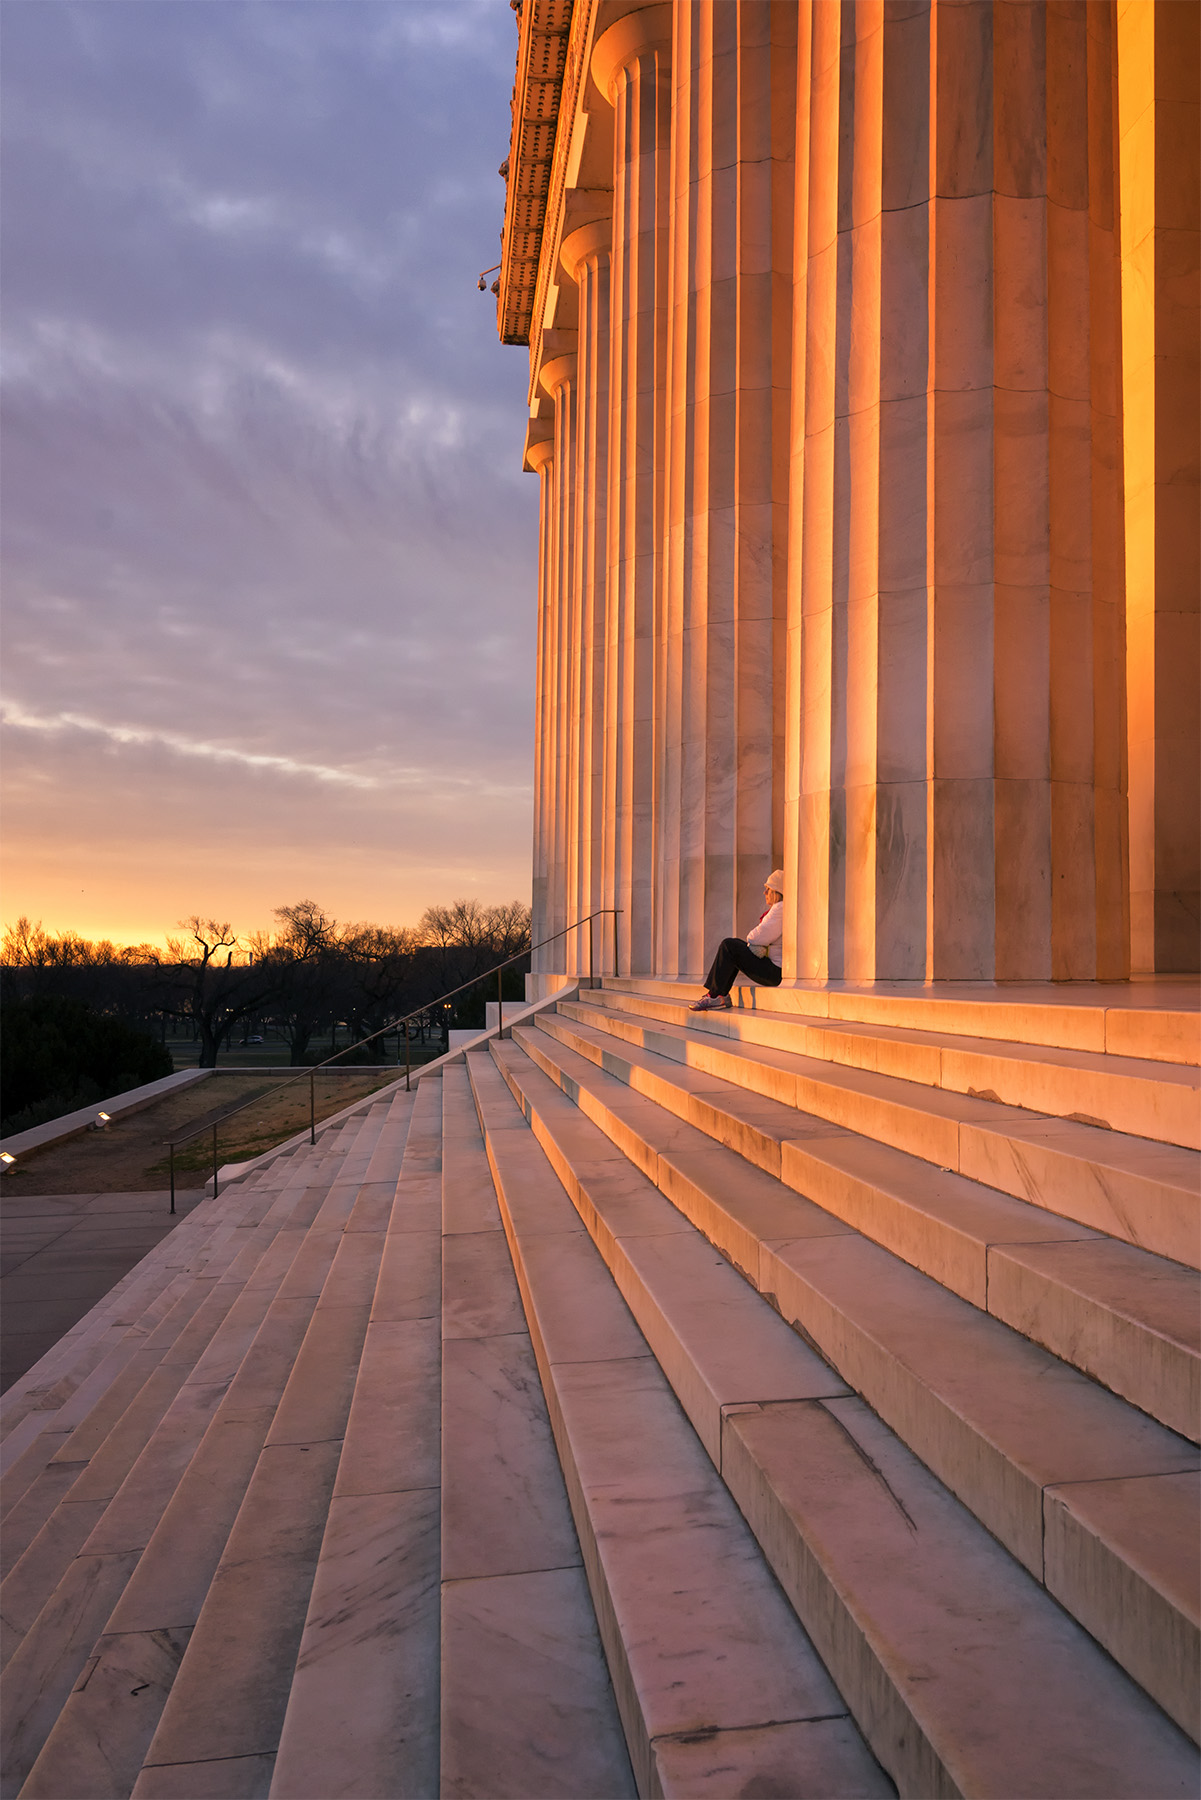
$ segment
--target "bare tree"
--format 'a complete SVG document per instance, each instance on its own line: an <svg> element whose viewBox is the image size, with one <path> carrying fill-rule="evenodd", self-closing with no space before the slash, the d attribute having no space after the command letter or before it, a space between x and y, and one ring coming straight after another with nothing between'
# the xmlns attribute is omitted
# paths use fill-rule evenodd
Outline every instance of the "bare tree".
<svg viewBox="0 0 1201 1800"><path fill-rule="evenodd" d="M234 932L229 922L193 916L179 922L188 937L167 939L174 978L172 1012L197 1026L201 1046L199 1068L215 1068L219 1051L239 1021L260 1011L278 990L279 970L273 957L257 957L253 946Z"/></svg>
<svg viewBox="0 0 1201 1800"><path fill-rule="evenodd" d="M14 925L7 926L0 941L0 960L6 967L31 967L44 966L49 939L40 922L32 923L27 916L21 915Z"/></svg>
<svg viewBox="0 0 1201 1800"><path fill-rule="evenodd" d="M339 927L336 920L317 903L311 900L303 900L291 905L275 908L273 915L280 924L275 942L277 946L285 946L291 955L301 961L316 956L337 944Z"/></svg>
<svg viewBox="0 0 1201 1800"><path fill-rule="evenodd" d="M314 901L305 900L273 910L280 929L274 938L262 937L254 941L261 960L274 966L278 980L270 1018L288 1044L292 1066L304 1064L311 1040L335 1005L340 963L339 950L340 929L336 920Z"/></svg>
<svg viewBox="0 0 1201 1800"><path fill-rule="evenodd" d="M426 909L417 928L421 941L444 950L455 948L480 953L477 959L481 968L529 948L531 919L530 908L519 901L484 908L478 901L460 899L447 906L432 906Z"/></svg>
<svg viewBox="0 0 1201 1800"><path fill-rule="evenodd" d="M40 920L34 923L23 914L14 924L6 927L0 940L0 965L8 967L53 968L90 967L114 964L127 965L154 964L162 954L149 944L119 945L108 939L90 940L70 930L55 934L46 932Z"/></svg>
<svg viewBox="0 0 1201 1800"><path fill-rule="evenodd" d="M483 935L483 909L478 901L461 899L447 905L427 907L417 927L421 942L445 950L455 947L476 947Z"/></svg>
<svg viewBox="0 0 1201 1800"><path fill-rule="evenodd" d="M340 947L347 985L348 1012L354 1020L356 1035L362 1036L423 1003L427 996L420 978L418 934L412 930L362 924L346 928ZM368 1046L370 1057L376 1061L382 1052L382 1041L377 1052Z"/></svg>
<svg viewBox="0 0 1201 1800"><path fill-rule="evenodd" d="M486 922L491 944L498 960L530 949L532 917L530 907L519 900L486 909Z"/></svg>
<svg viewBox="0 0 1201 1800"><path fill-rule="evenodd" d="M484 907L477 901L460 899L447 906L432 906L425 911L417 929L425 945L436 950L444 991L485 975L489 970L530 948L530 908L517 901L501 906ZM451 1023L474 1024L483 1020L485 995L482 987L455 1001ZM507 999L521 999L523 966L515 965L502 974Z"/></svg>

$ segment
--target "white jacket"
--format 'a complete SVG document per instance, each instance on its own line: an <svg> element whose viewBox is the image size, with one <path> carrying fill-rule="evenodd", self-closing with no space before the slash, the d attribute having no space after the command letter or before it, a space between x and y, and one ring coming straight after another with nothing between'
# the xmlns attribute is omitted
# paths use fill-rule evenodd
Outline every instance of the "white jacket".
<svg viewBox="0 0 1201 1800"><path fill-rule="evenodd" d="M783 901L776 901L768 910L756 926L747 933L746 942L765 952L778 967L782 965Z"/></svg>

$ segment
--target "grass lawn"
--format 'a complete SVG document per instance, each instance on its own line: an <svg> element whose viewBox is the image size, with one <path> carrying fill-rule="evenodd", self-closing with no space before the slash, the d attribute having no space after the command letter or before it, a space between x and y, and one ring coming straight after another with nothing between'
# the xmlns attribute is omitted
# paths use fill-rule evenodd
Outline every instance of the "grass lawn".
<svg viewBox="0 0 1201 1800"><path fill-rule="evenodd" d="M309 1081L303 1078L284 1085L288 1078L255 1071L218 1071L165 1097L138 1112L116 1120L105 1132L89 1132L23 1155L2 1177L5 1194L30 1195L143 1191L166 1188L168 1180L167 1140L202 1125L210 1125L216 1117L252 1097L257 1101L237 1117L218 1125L218 1163L246 1161L297 1133L309 1122ZM403 1076L403 1070L332 1070L315 1076L316 1114L318 1121ZM212 1170L212 1132L208 1131L176 1152L176 1181L179 1188L201 1187Z"/></svg>

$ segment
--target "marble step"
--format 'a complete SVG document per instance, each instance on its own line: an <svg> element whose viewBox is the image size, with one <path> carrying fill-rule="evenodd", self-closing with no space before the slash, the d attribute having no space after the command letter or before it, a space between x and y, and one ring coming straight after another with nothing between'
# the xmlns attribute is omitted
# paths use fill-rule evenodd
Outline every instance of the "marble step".
<svg viewBox="0 0 1201 1800"><path fill-rule="evenodd" d="M318 1162L295 1167L285 1187L204 1202L83 1320L72 1334L28 1373L28 1386L18 1401L35 1407L41 1424L30 1428L28 1412L22 1420L27 1440L0 1483L0 1516L7 1517L9 1510L57 1452L79 1416L81 1396L92 1402L111 1371L119 1372L132 1346L139 1350L172 1309L194 1295L197 1275L211 1278L229 1242L250 1227L270 1235L278 1210L314 1181L327 1181L342 1165L340 1158L324 1157Z"/></svg>
<svg viewBox="0 0 1201 1800"><path fill-rule="evenodd" d="M1195 1695L1201 1686L1195 1556L1198 1533L1179 1535L1180 1487L1192 1490L1182 1503L1196 1506L1196 1447L718 1145L708 1144L683 1167L696 1132L643 1099L639 1134L658 1132L660 1203L694 1224L819 1352L1001 1543L1077 1617L1088 1615L1106 1647L1166 1707L1194 1724ZM495 1059L569 1192L587 1219L610 1182L632 1185L644 1200L658 1190L514 1041L492 1047ZM1125 1504L1100 1515L1080 1503L1091 1484L1124 1481Z"/></svg>
<svg viewBox="0 0 1201 1800"><path fill-rule="evenodd" d="M229 1530L314 1302L277 1301L264 1306L250 1355L244 1337L257 1296L244 1295L233 1310L235 1378L225 1369L223 1382L185 1381L116 1493L91 1502L88 1489L70 1510L80 1522L83 1542L27 1630L6 1671L7 1708L4 1767L19 1787L53 1729L61 1736L64 1719L86 1709L104 1689L91 1683L92 1663L108 1649L119 1652L127 1632L114 1626L123 1599L127 1618L147 1584L159 1591L197 1567L198 1558ZM169 1626L166 1642L177 1655L186 1639ZM108 1721L92 1734L104 1742ZM183 1528L172 1531L172 1513ZM94 1485L108 1486L100 1474ZM197 1506L204 1522L197 1528Z"/></svg>
<svg viewBox="0 0 1201 1800"><path fill-rule="evenodd" d="M144 1341L118 1379L67 1436L5 1523L5 1550L18 1559L0 1588L0 1613L4 1622L4 1661L8 1661L18 1620L28 1621L91 1530L97 1499L114 1494L199 1360L248 1288L259 1292L259 1300L243 1304L241 1329L256 1318L284 1277L320 1200L300 1189L280 1217L264 1219L217 1278L193 1281L174 1312ZM94 1506L80 1503L89 1495Z"/></svg>
<svg viewBox="0 0 1201 1800"><path fill-rule="evenodd" d="M339 1127L346 1149L342 1161L340 1176L342 1180L355 1181L365 1179L368 1167L385 1131L389 1103L379 1103L365 1109L363 1113ZM321 1139L319 1134L317 1147L320 1148Z"/></svg>
<svg viewBox="0 0 1201 1800"><path fill-rule="evenodd" d="M278 1187L289 1178L289 1170L297 1164L334 1155L342 1159L346 1179L364 1178L372 1156L378 1153L387 1159L398 1120L407 1117L416 1095L416 1083L410 1091L399 1090L380 1100L363 1100L355 1113L333 1125L318 1128L316 1146L309 1144L307 1133L297 1142L283 1145L265 1161L255 1160L246 1173L230 1176L222 1182L222 1192L254 1185L268 1189Z"/></svg>
<svg viewBox="0 0 1201 1800"><path fill-rule="evenodd" d="M441 1706L439 1794L493 1800L556 1800L565 1795L635 1796L636 1790L535 1360L464 1066L443 1073L443 1181L441 1455Z"/></svg>
<svg viewBox="0 0 1201 1800"><path fill-rule="evenodd" d="M308 1179L299 1186L296 1226L279 1232L209 1343L183 1372L186 1378L119 1486L123 1446L117 1433L107 1440L73 1488L73 1501L90 1531L28 1630L5 1675L9 1731L4 1764L10 1778L25 1773L42 1752L39 1776L50 1794L128 1792L117 1772L130 1766L129 1740L148 1739L164 1697L167 1674L187 1642L270 1432L277 1429L302 1346L309 1345L308 1363L320 1360L332 1319L314 1320L332 1279L353 1283L369 1241L353 1229L361 1192L354 1183L326 1189ZM143 1653L154 1679L122 1685L125 1659ZM89 1776L71 1789L69 1772L80 1754L96 1762Z"/></svg>
<svg viewBox="0 0 1201 1800"><path fill-rule="evenodd" d="M776 1582L688 1418L568 1199L486 1056L467 1058L515 1270L640 1794L669 1796L744 1793L884 1795L892 1791ZM782 1326L770 1359L786 1389L831 1390L831 1372ZM768 1344L760 1333L742 1355L745 1372ZM618 1788L576 1787L558 1792L623 1792Z"/></svg>
<svg viewBox="0 0 1201 1800"><path fill-rule="evenodd" d="M310 1144L306 1127L298 1142L284 1144L270 1154L267 1161L252 1160L249 1164L228 1165L233 1172L223 1175L220 1184L221 1196L246 1191L251 1188L270 1190L278 1188L293 1178L294 1171L301 1166L313 1171L322 1163L333 1160L345 1165L357 1142L362 1138L367 1151L378 1133L380 1120L365 1101L362 1110L348 1119L318 1130L316 1144ZM211 1177L205 1191L211 1199Z"/></svg>
<svg viewBox="0 0 1201 1800"><path fill-rule="evenodd" d="M989 1099L1040 1115L1073 1119L1150 1140L1201 1149L1201 1070L1193 1066L1091 1051L890 1028L834 1026L739 1008L692 1014L686 1001L582 989L577 1005L682 1026L698 1036L774 1050L818 1064L825 1060L847 1071L898 1079L953 1094ZM794 1064L798 1093L794 1103L805 1105L800 1086L817 1071ZM870 1081L860 1091L875 1092Z"/></svg>
<svg viewBox="0 0 1201 1800"><path fill-rule="evenodd" d="M132 1270L29 1371L6 1392L0 1405L0 1438L19 1430L29 1439L28 1414L33 1411L53 1411L96 1366L128 1330L139 1328L144 1310L151 1307L166 1281L182 1274L184 1286L196 1253L196 1246L252 1215L257 1219L273 1198L273 1190L296 1182L299 1164L285 1167L277 1181L265 1181L266 1169L250 1179L249 1185L232 1184L216 1199L206 1198ZM309 1152L303 1165L311 1179L346 1155L351 1139Z"/></svg>
<svg viewBox="0 0 1201 1800"><path fill-rule="evenodd" d="M910 983L786 983L773 990L739 982L733 996L738 1009L786 1019L828 1020L832 1023L934 1031L949 1035L1085 1050L1199 1066L1201 1062L1201 986L1195 976L1143 984L989 984L940 981L932 986ZM699 982L666 977L603 978L604 992L692 1002L702 990Z"/></svg>
<svg viewBox="0 0 1201 1800"><path fill-rule="evenodd" d="M264 1438L287 1371L305 1337L305 1312L311 1329L322 1330L310 1304L303 1310L294 1304L270 1322L260 1357L249 1356L234 1385L231 1410L216 1418L168 1505L133 1574L105 1622L82 1678L56 1721L30 1779L29 1792L127 1795L137 1775L180 1659L263 1452ZM163 1618L185 1619L183 1626L164 1626Z"/></svg>
<svg viewBox="0 0 1201 1800"><path fill-rule="evenodd" d="M51 1414L69 1398L80 1381L86 1379L143 1313L154 1307L163 1290L205 1245L228 1229L227 1216L237 1220L249 1205L248 1197L232 1202L233 1213L226 1215L224 1196L220 1202L203 1201L134 1267L29 1370L0 1399L0 1434L6 1471L13 1458L12 1438L27 1444L38 1425L29 1423L31 1414Z"/></svg>
<svg viewBox="0 0 1201 1800"><path fill-rule="evenodd" d="M226 1247L260 1225L277 1203L278 1194L255 1192L203 1201L86 1314L4 1397L13 1410L11 1438L25 1428L30 1412L37 1412L44 1427L56 1428L55 1415L76 1404L75 1393L81 1382L93 1389L102 1378L97 1369L114 1348L136 1341L158 1326L193 1280L230 1258Z"/></svg>
<svg viewBox="0 0 1201 1800"><path fill-rule="evenodd" d="M291 1266L275 1291L245 1292L166 1412L115 1494L106 1496L112 1446L95 1475L76 1487L76 1506L89 1533L25 1635L6 1672L8 1715L5 1768L21 1774L31 1766L51 1729L71 1744L73 1718L96 1704L105 1690L110 1656L119 1665L148 1614L159 1674L148 1691L139 1689L139 1718L161 1701L163 1632L176 1657L186 1640L240 1505L313 1311L324 1274L312 1253L309 1234L299 1233ZM120 1738L130 1721L113 1708L121 1689L108 1695L102 1730L93 1719L83 1734L103 1743L105 1761L120 1769Z"/></svg>
<svg viewBox="0 0 1201 1800"><path fill-rule="evenodd" d="M207 1763L220 1760L227 1794L267 1792L300 1653L367 1333L382 1286L393 1280L399 1235L390 1229L410 1167L409 1146L397 1133L390 1149L391 1163L367 1160L357 1171L374 1179L333 1183L325 1203L335 1216L350 1202L313 1312L219 1556L194 1574L185 1600L148 1582L137 1614L119 1608L109 1628L116 1637L136 1631L147 1646L181 1613L190 1629L174 1679L146 1710L128 1716L131 1737L126 1768L141 1755L141 1770L128 1793L190 1795L203 1790ZM93 1734L81 1720L73 1741L86 1746ZM421 1166L423 1150L419 1131L412 1139L414 1166ZM321 1234L320 1212L304 1248Z"/></svg>
<svg viewBox="0 0 1201 1800"><path fill-rule="evenodd" d="M217 1235L221 1241L204 1247L173 1269L156 1272L152 1294L139 1293L132 1306L94 1321L95 1336L83 1336L72 1362L47 1375L48 1386L41 1398L52 1403L26 1415L23 1424L27 1438L20 1455L13 1459L0 1484L0 1515L10 1525L13 1512L93 1407L109 1407L108 1388L124 1379L126 1366L152 1339L183 1325L185 1313L204 1297L205 1285L218 1279L226 1262L238 1253L239 1232L236 1227ZM14 1448L22 1434L19 1429L7 1440Z"/></svg>
<svg viewBox="0 0 1201 1800"><path fill-rule="evenodd" d="M829 1678L902 1795L1140 1797L1194 1792L1196 1748L843 1383L812 1353L809 1394L772 1398L777 1363L807 1349L763 1302L756 1346L747 1354L745 1304L756 1296L587 1121L546 1131L540 1100L524 1088L521 1111L493 1068L474 1055L468 1061L576 1518L595 1509L594 1535L579 1525L595 1590L611 1588L599 1611L643 1793L875 1793L860 1768L847 1786L815 1768L839 1711L811 1685ZM760 1664L761 1619L776 1625L779 1597L751 1590L739 1556L694 1537L728 1517L748 1525L809 1637L804 1677L777 1651ZM708 1689L715 1718L677 1710L696 1684ZM511 1088L520 1052L501 1044L492 1051ZM686 1441L661 1366L693 1428ZM637 1722L644 1693L664 1724ZM707 1487L702 1444L723 1483ZM732 1663L749 1646L752 1681ZM616 1635L628 1618L647 1621L624 1638ZM711 1591L733 1571L734 1593ZM723 1645L728 1659L714 1669L712 1651ZM755 1610L739 1630L748 1595ZM791 1698L776 1693L784 1672Z"/></svg>
<svg viewBox="0 0 1201 1800"><path fill-rule="evenodd" d="M336 1166L343 1179L358 1179L367 1165L383 1127L379 1109L371 1108L318 1134L316 1144L311 1146L306 1136L300 1144L280 1150L270 1163L249 1169L245 1177L233 1176L223 1187L222 1191L236 1191L245 1182L253 1182L262 1187L271 1187L276 1177L286 1183L296 1170L305 1169L315 1172L327 1166Z"/></svg>
<svg viewBox="0 0 1201 1800"><path fill-rule="evenodd" d="M975 1305L991 1313L1187 1437L1201 1436L1201 1312L1195 1272L962 1177L933 1169L922 1160L680 1064L567 1017L543 1014L536 1028L515 1028L514 1038L650 1176L664 1186L654 1128L665 1121L650 1105L732 1150ZM709 1153L701 1135L681 1143L669 1124L663 1155L688 1161ZM641 1121L649 1121L649 1138L638 1135Z"/></svg>
<svg viewBox="0 0 1201 1800"><path fill-rule="evenodd" d="M906 1152L949 1172L957 1173L1194 1268L1201 1264L1201 1165L1194 1151L1062 1118L1040 1117L990 1099L955 1093L892 1075L843 1066L663 1020L573 1002L560 1004L560 1014L705 1075L710 1074L754 1094Z"/></svg>
<svg viewBox="0 0 1201 1800"><path fill-rule="evenodd" d="M437 1081L426 1078L414 1086L415 1105L387 1229L373 1301L274 1763L261 1789L289 1797L436 1793L438 1761L438 1537L441 1230L440 1225L441 1108Z"/></svg>

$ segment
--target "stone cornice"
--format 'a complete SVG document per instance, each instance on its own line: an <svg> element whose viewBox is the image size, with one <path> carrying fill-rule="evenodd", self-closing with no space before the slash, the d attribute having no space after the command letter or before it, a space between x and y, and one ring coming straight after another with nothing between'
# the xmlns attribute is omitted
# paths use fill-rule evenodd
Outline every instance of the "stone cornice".
<svg viewBox="0 0 1201 1800"><path fill-rule="evenodd" d="M587 111L586 89L593 93L593 106L604 99L590 85L589 69L598 35L622 46L626 60L643 48L670 46L672 5L661 0L524 0L521 17L498 308L498 330L503 342L530 346L529 404L532 418L547 404L538 375L544 355L556 355L555 339L561 335L548 324L557 309L561 238L573 225L569 200L584 197L575 190ZM608 210L612 195L593 192L587 211Z"/></svg>
<svg viewBox="0 0 1201 1800"><path fill-rule="evenodd" d="M531 350L531 397L536 389L537 373L542 357L541 338L557 262L557 244L562 228L563 203L575 116L587 70L598 5L604 0L575 0L565 66L559 116L564 126L558 133L550 175L550 186L544 220L550 231L550 244L541 243L533 308L528 338Z"/></svg>
<svg viewBox="0 0 1201 1800"><path fill-rule="evenodd" d="M553 220L562 205L563 183L580 80L585 70L585 48L596 0L526 0L522 9L513 112L498 308L498 332L503 343L536 344L546 307L548 282L542 257L544 228L548 217ZM566 120L566 130L559 131L560 120Z"/></svg>
<svg viewBox="0 0 1201 1800"><path fill-rule="evenodd" d="M498 332L503 343L528 344L534 311L542 242L573 15L586 6L586 0L526 0L519 15L520 30L508 170L498 306ZM574 92L568 96L569 113L574 101Z"/></svg>

